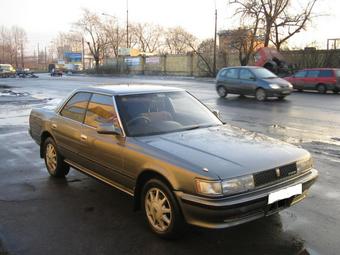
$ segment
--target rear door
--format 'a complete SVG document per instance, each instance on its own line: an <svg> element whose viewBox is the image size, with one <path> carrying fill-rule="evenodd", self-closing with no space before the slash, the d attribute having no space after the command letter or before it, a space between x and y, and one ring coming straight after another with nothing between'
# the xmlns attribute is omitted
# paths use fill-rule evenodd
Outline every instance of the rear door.
<svg viewBox="0 0 340 255"><path fill-rule="evenodd" d="M79 162L78 154L81 143L80 138L80 131L89 99L91 94L86 92L78 92L72 96L55 117L51 121L51 125L53 132L53 134L60 152L63 156L75 162Z"/></svg>
<svg viewBox="0 0 340 255"><path fill-rule="evenodd" d="M335 72L331 69L321 69L318 75L318 83L320 84L324 84L328 87L327 88L332 90L334 89L337 82L335 76Z"/></svg>
<svg viewBox="0 0 340 255"><path fill-rule="evenodd" d="M317 85L318 83L319 85L319 76L320 70L308 70L307 73L306 77L302 80L304 80L304 87L305 89L309 89L313 90L316 89Z"/></svg>
<svg viewBox="0 0 340 255"><path fill-rule="evenodd" d="M239 69L237 68L229 68L231 69L227 69L227 71L225 74L225 84L227 85L227 89L228 93L237 93L235 94L241 93L240 91L241 89L239 77Z"/></svg>

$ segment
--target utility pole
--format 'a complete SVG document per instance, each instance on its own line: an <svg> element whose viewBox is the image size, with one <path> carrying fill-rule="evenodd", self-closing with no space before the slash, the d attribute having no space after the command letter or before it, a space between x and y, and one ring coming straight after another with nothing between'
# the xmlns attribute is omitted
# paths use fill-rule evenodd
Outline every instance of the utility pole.
<svg viewBox="0 0 340 255"><path fill-rule="evenodd" d="M39 44L38 42L37 49L38 52L37 57L37 62L39 66L39 52L40 54L39 48Z"/></svg>
<svg viewBox="0 0 340 255"><path fill-rule="evenodd" d="M213 60L213 75L216 76L216 52L217 44L216 46L217 30L217 15L216 0L215 1L215 21L214 38L214 51L213 55L214 53Z"/></svg>
<svg viewBox="0 0 340 255"><path fill-rule="evenodd" d="M20 45L21 49L20 52L21 50L21 66L23 70L24 68L24 54L23 43L21 40L21 47Z"/></svg>
<svg viewBox="0 0 340 255"><path fill-rule="evenodd" d="M85 69L85 51L84 42L84 38L83 36L81 41L82 43L82 67L84 71Z"/></svg>
<svg viewBox="0 0 340 255"><path fill-rule="evenodd" d="M128 12L128 0L126 0L126 15L127 13L126 22L126 26L127 42L127 48L129 48L129 22L128 15L129 17Z"/></svg>

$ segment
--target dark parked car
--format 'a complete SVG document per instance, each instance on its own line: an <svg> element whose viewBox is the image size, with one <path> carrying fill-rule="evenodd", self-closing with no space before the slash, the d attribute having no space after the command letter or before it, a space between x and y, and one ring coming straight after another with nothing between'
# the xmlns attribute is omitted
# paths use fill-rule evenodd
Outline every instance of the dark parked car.
<svg viewBox="0 0 340 255"><path fill-rule="evenodd" d="M311 155L305 150L277 140L223 123L205 106L187 92L181 89L157 86L123 85L119 86L101 86L76 90L54 110L40 109L32 110L29 121L29 133L40 147L40 156L44 158L49 175L63 178L69 171L70 166L118 189L132 196L134 200L134 208L143 210L146 220L153 232L163 237L173 237L181 230L185 222L197 226L209 228L225 228L250 221L276 213L304 199L309 189L318 176L318 171L313 168Z"/></svg>
<svg viewBox="0 0 340 255"><path fill-rule="evenodd" d="M327 93L328 90L332 91L335 93L340 93L340 69L330 68L314 68L312 69L307 69L301 70L297 72L292 76L284 78L288 81L292 83L294 88L300 91L307 90L316 90L320 93Z"/></svg>
<svg viewBox="0 0 340 255"><path fill-rule="evenodd" d="M216 88L217 92L220 97L226 97L228 93L230 94L251 95L255 95L256 99L260 101L263 101L267 99L267 97L276 97L282 100L293 91L293 87L290 83L285 80L278 77L274 74L268 70L262 67L243 66L241 67L230 67L221 69L217 75L216 80Z"/></svg>

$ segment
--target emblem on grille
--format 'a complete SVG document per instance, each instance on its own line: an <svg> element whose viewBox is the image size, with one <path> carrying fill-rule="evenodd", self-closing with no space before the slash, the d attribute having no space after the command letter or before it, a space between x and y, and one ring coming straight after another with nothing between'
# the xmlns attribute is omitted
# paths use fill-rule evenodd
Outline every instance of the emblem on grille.
<svg viewBox="0 0 340 255"><path fill-rule="evenodd" d="M276 175L276 177L279 178L281 174L280 171L280 169L278 168L275 169Z"/></svg>

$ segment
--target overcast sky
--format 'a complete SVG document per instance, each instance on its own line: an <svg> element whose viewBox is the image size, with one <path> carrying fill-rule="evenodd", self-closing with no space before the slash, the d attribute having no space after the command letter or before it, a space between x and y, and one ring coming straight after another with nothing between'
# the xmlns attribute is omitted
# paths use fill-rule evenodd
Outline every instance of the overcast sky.
<svg viewBox="0 0 340 255"><path fill-rule="evenodd" d="M39 43L41 47L48 46L49 42L55 37L58 32L65 32L71 29L72 25L81 15L82 8L86 8L99 13L103 12L117 16L122 25L126 25L126 0L60 0L56 1L36 0L23 0L7 1L1 0L1 7L0 24L9 27L14 25L18 25L26 30L30 44L29 48L32 50ZM129 12L129 20L132 22L149 22L165 26L181 26L201 39L213 37L214 29L214 12L215 0L128 0ZM305 47L316 41L321 47L325 47L327 38L335 38L340 37L340 30L338 26L340 23L340 1L333 0L319 0L313 11L324 15L314 19L307 32L302 32L298 34L290 40L290 46L297 47ZM239 27L239 21L232 17L235 9L235 5L229 3L231 0L216 0L218 13L218 29L230 29ZM293 3L297 10L306 0L294 0Z"/></svg>

